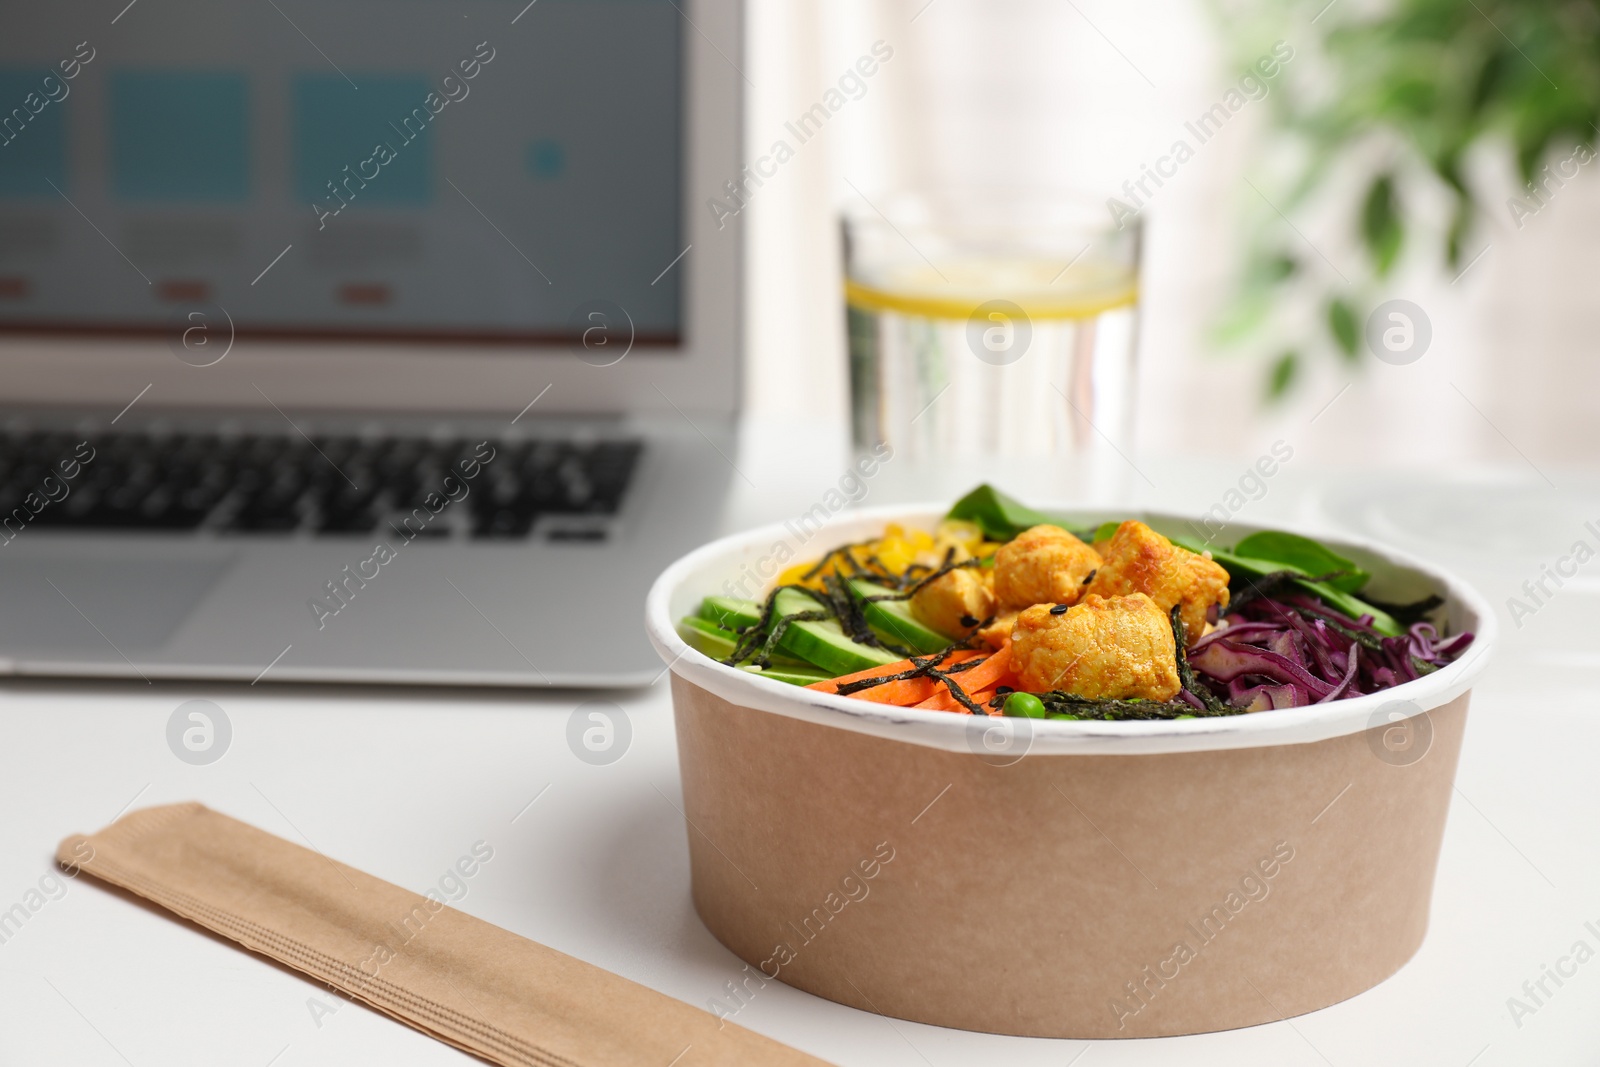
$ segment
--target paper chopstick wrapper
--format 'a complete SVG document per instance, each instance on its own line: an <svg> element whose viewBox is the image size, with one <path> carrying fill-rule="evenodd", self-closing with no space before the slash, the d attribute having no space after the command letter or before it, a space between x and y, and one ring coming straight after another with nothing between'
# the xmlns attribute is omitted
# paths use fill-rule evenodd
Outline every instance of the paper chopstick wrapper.
<svg viewBox="0 0 1600 1067"><path fill-rule="evenodd" d="M348 994L440 1040L498 1064L537 1067L624 1065L691 1067L752 1064L815 1065L824 1062L601 969L194 803L136 810L96 834L68 836L57 849L58 862L134 893L178 915Z"/></svg>

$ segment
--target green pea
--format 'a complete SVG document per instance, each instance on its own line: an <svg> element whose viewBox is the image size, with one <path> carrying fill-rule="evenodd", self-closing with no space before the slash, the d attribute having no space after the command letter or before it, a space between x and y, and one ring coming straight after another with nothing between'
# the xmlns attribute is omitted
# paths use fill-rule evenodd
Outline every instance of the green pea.
<svg viewBox="0 0 1600 1067"><path fill-rule="evenodd" d="M1080 721L1080 716L1069 713L1050 713L1047 717L1051 719L1060 720Z"/></svg>
<svg viewBox="0 0 1600 1067"><path fill-rule="evenodd" d="M1008 697L1004 707L1005 714L1017 717L1046 718L1046 710L1044 704L1037 696L1024 692L1014 692Z"/></svg>

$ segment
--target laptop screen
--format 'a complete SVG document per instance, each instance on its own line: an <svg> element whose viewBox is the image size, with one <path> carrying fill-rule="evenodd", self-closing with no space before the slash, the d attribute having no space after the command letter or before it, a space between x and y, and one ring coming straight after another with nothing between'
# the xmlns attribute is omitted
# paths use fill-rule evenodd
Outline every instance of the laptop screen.
<svg viewBox="0 0 1600 1067"><path fill-rule="evenodd" d="M682 231L682 20L671 0L136 0L108 5L37 4L12 12L0 41L0 330L149 334L169 331L197 306L222 309L240 336L563 343L581 336L597 308L627 315L637 344L676 344L680 337Z"/></svg>

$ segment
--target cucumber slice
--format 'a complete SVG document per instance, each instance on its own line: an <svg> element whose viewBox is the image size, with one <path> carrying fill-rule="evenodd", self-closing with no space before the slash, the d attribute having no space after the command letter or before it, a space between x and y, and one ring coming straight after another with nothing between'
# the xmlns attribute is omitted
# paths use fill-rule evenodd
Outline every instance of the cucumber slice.
<svg viewBox="0 0 1600 1067"><path fill-rule="evenodd" d="M773 667L782 671L800 665L802 670L819 668L826 673L818 677L832 677L894 662L902 657L888 650L861 644L850 639L835 620L812 620L789 624L778 646L790 657L773 657ZM731 655L737 636L732 629L757 624L762 606L754 601L714 596L705 598L697 616L690 616L680 622L678 630L688 644L721 661ZM821 605L811 597L796 590L783 590L778 595L775 610L778 615L791 615L818 609ZM938 649L949 643L940 638ZM808 678L802 685L820 678ZM899 630L888 630L891 636Z"/></svg>
<svg viewBox="0 0 1600 1067"><path fill-rule="evenodd" d="M906 646L919 653L931 653L940 651L949 646L953 639L927 626L915 617L908 600L872 601L863 605L863 612L870 625L894 642ZM849 583L853 592L862 599L887 594L894 591L857 578Z"/></svg>
<svg viewBox="0 0 1600 1067"><path fill-rule="evenodd" d="M836 619L802 621L789 624L779 642L779 647L829 672L831 677L863 670L896 662L903 657L886 649L861 644L846 636ZM776 594L775 613L781 617L820 609L820 602L798 590L786 589Z"/></svg>
<svg viewBox="0 0 1600 1067"><path fill-rule="evenodd" d="M739 668L750 673L800 686L804 686L827 680L834 676L818 668L810 667L785 667L776 665L766 669L750 665Z"/></svg>
<svg viewBox="0 0 1600 1067"><path fill-rule="evenodd" d="M736 633L718 626L706 618L695 616L685 616L678 624L677 629L679 634L691 647L720 662L730 657L735 649L738 638ZM776 653L771 658L773 669L811 671L816 669L809 663L793 656ZM819 679L813 678L802 685Z"/></svg>
<svg viewBox="0 0 1600 1067"><path fill-rule="evenodd" d="M760 620L761 604L755 601L727 597L711 596L704 599L699 611L699 616L727 629L737 629L755 624Z"/></svg>
<svg viewBox="0 0 1600 1067"><path fill-rule="evenodd" d="M731 657L738 637L730 631L721 628L705 619L694 616L687 616L680 620L676 628L679 635L690 647L719 662Z"/></svg>

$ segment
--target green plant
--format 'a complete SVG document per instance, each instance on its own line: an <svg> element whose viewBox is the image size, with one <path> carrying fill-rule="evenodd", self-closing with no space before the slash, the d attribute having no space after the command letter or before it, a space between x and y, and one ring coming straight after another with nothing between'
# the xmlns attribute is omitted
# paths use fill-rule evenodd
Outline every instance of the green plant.
<svg viewBox="0 0 1600 1067"><path fill-rule="evenodd" d="M1315 63L1296 62L1296 75L1274 93L1269 151L1287 165L1249 196L1267 201L1253 226L1236 294L1216 331L1223 344L1253 346L1269 360L1265 392L1273 400L1292 389L1310 353L1331 350L1353 365L1360 360L1361 321L1410 241L1420 251L1437 250L1439 268L1455 277L1486 244L1478 235L1488 203L1469 181L1467 159L1479 147L1512 153L1533 210L1561 179L1550 174L1548 160L1558 151L1592 153L1600 121L1600 0L1393 0L1376 10L1345 0L1286 5L1277 0L1244 0L1224 6L1224 20L1240 58L1257 53L1261 41L1281 36ZM1290 221L1313 205L1346 213L1364 251L1359 264L1331 267ZM1426 227L1407 206L1408 195L1425 183L1441 189L1449 206L1448 223ZM1273 310L1292 300L1319 307L1322 329L1288 334L1273 323Z"/></svg>

